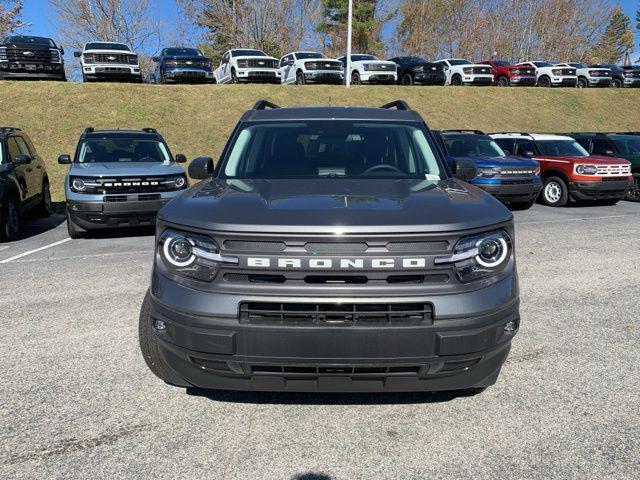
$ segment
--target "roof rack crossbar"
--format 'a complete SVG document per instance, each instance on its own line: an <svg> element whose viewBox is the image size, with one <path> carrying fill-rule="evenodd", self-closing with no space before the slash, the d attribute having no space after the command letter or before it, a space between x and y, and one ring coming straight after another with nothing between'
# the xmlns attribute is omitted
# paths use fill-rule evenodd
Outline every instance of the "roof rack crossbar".
<svg viewBox="0 0 640 480"><path fill-rule="evenodd" d="M9 127L0 127L0 131L5 132L3 133L8 133L16 131L22 131L20 128L8 126Z"/></svg>
<svg viewBox="0 0 640 480"><path fill-rule="evenodd" d="M503 134L512 134L526 136L532 135L531 134L527 132L507 131L500 131L496 132L492 132L488 133L488 135Z"/></svg>
<svg viewBox="0 0 640 480"><path fill-rule="evenodd" d="M146 127L148 128L143 128L142 131L149 133L158 133L156 129L154 128L150 128Z"/></svg>
<svg viewBox="0 0 640 480"><path fill-rule="evenodd" d="M94 127L87 127L86 129L85 127L84 133L86 134L94 132Z"/></svg>
<svg viewBox="0 0 640 480"><path fill-rule="evenodd" d="M253 107L253 110L264 110L268 108L274 109L278 109L281 108L281 107L273 103L263 99L256 102Z"/></svg>
<svg viewBox="0 0 640 480"><path fill-rule="evenodd" d="M384 109L388 109L395 108L399 110L407 111L411 109L410 108L406 101L402 100L396 100L394 101L386 104L380 107L380 108Z"/></svg>
<svg viewBox="0 0 640 480"><path fill-rule="evenodd" d="M448 129L444 130L441 130L441 133L473 133L479 135L486 135L483 131L475 129Z"/></svg>

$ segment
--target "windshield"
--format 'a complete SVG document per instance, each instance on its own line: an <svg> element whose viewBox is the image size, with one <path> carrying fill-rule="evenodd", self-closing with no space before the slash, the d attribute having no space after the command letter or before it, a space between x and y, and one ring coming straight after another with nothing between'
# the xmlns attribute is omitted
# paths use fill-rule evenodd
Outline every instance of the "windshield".
<svg viewBox="0 0 640 480"><path fill-rule="evenodd" d="M449 60L449 64L452 66L464 65L468 65L472 63L471 62L467 60L461 59L452 59L454 60Z"/></svg>
<svg viewBox="0 0 640 480"><path fill-rule="evenodd" d="M365 61L369 60L370 61L375 61L379 60L378 58L372 55L353 55L352 54L351 59L352 62Z"/></svg>
<svg viewBox="0 0 640 480"><path fill-rule="evenodd" d="M542 155L551 156L569 156L586 157L590 155L577 141L571 140L539 140L537 144Z"/></svg>
<svg viewBox="0 0 640 480"><path fill-rule="evenodd" d="M533 62L533 66L534 65L539 68L550 67L551 67L554 65L548 62Z"/></svg>
<svg viewBox="0 0 640 480"><path fill-rule="evenodd" d="M85 50L106 50L127 51L131 51L127 45L116 43L111 43L93 42L86 45Z"/></svg>
<svg viewBox="0 0 640 480"><path fill-rule="evenodd" d="M263 52L259 50L248 49L244 49L242 50L236 50L232 51L232 57L247 56L256 56L267 57L266 53Z"/></svg>
<svg viewBox="0 0 640 480"><path fill-rule="evenodd" d="M168 55L187 55L194 56L203 57L203 55L199 50L191 48L169 48L165 50L165 54Z"/></svg>
<svg viewBox="0 0 640 480"><path fill-rule="evenodd" d="M372 122L334 121L317 120L308 122L282 123L262 123L248 124L236 136L225 160L222 175L227 178L346 178L426 178L435 181L446 175L440 166L424 131L419 124L411 124Z"/></svg>
<svg viewBox="0 0 640 480"><path fill-rule="evenodd" d="M511 65L511 63L507 61L494 61L495 65L499 67L506 67Z"/></svg>
<svg viewBox="0 0 640 480"><path fill-rule="evenodd" d="M4 43L7 44L30 44L42 46L53 47L55 48L56 46L55 42L49 38L33 36L11 36L6 39Z"/></svg>
<svg viewBox="0 0 640 480"><path fill-rule="evenodd" d="M611 137L615 144L623 155L640 155L640 136L616 136Z"/></svg>
<svg viewBox="0 0 640 480"><path fill-rule="evenodd" d="M459 136L448 137L444 136L443 139L449 156L461 158L468 157L505 157L504 151L496 144L494 140L488 137L477 135L468 135L464 136Z"/></svg>
<svg viewBox="0 0 640 480"><path fill-rule="evenodd" d="M578 63L570 63L569 66L579 69L588 68L586 64Z"/></svg>
<svg viewBox="0 0 640 480"><path fill-rule="evenodd" d="M167 164L171 161L169 153L165 145L161 142L153 140L143 140L127 138L119 139L98 139L85 141L81 146L77 161L80 163L110 163L155 162Z"/></svg>
<svg viewBox="0 0 640 480"><path fill-rule="evenodd" d="M399 60L403 62L411 64L420 63L427 63L427 62L424 58L415 56L411 56L407 57L400 57Z"/></svg>
<svg viewBox="0 0 640 480"><path fill-rule="evenodd" d="M314 52L297 52L296 55L297 59L321 59L326 58L326 56L320 53Z"/></svg>

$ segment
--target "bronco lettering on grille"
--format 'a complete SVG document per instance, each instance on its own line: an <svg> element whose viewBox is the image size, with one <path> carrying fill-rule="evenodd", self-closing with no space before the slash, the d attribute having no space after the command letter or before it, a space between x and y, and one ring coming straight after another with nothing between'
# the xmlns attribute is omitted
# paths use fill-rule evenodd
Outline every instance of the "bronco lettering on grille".
<svg viewBox="0 0 640 480"><path fill-rule="evenodd" d="M318 258L305 259L301 258L281 258L277 259L252 257L246 259L246 266L250 268L306 269L316 269L320 270L335 269L346 270L353 269L357 270L366 268L373 269L423 269L427 267L427 262L425 258L406 258L402 259L388 258L344 258L340 259Z"/></svg>

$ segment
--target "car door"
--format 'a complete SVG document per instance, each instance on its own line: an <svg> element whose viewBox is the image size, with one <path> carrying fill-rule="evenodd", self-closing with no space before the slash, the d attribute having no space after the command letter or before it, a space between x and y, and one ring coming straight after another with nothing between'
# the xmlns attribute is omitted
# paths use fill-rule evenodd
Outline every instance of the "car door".
<svg viewBox="0 0 640 480"><path fill-rule="evenodd" d="M17 135L15 138L21 155L25 155L31 157L31 163L23 166L25 173L27 188L27 197L31 198L37 195L41 192L41 177L42 165L38 165L37 159L33 157L32 153L27 145L27 143L23 137Z"/></svg>
<svg viewBox="0 0 640 480"><path fill-rule="evenodd" d="M290 83L295 82L296 79L295 58L294 54L290 54L285 56L283 60L284 64L283 78L284 83Z"/></svg>
<svg viewBox="0 0 640 480"><path fill-rule="evenodd" d="M28 188L27 175L27 168L30 168L30 165L16 165L14 171L20 190L20 200L23 201L29 197L30 193ZM15 136L11 136L7 138L7 145L8 161L14 162L16 157L22 154Z"/></svg>
<svg viewBox="0 0 640 480"><path fill-rule="evenodd" d="M496 138L498 139L494 139L494 140L498 145L505 153L507 155L515 155L514 150L514 140L510 138Z"/></svg>
<svg viewBox="0 0 640 480"><path fill-rule="evenodd" d="M43 184L44 177L46 173L46 166L44 162L37 152L33 144L28 136L23 133L22 138L28 150L29 154L32 159L33 173L33 186L35 194L41 193Z"/></svg>
<svg viewBox="0 0 640 480"><path fill-rule="evenodd" d="M592 147L590 151L591 155L610 156L614 156L617 152L616 147L608 139L602 138L592 138Z"/></svg>
<svg viewBox="0 0 640 480"><path fill-rule="evenodd" d="M231 81L230 66L231 52L229 51L223 55L221 63L221 83L227 83Z"/></svg>

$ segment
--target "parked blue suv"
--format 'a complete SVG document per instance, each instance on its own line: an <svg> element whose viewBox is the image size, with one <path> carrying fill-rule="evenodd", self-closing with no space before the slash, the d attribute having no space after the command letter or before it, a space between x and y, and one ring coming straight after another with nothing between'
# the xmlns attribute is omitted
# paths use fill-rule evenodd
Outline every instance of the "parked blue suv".
<svg viewBox="0 0 640 480"><path fill-rule="evenodd" d="M155 83L213 83L214 79L211 60L205 56L200 50L192 48L164 48L159 57L152 57L156 65L154 76Z"/></svg>
<svg viewBox="0 0 640 480"><path fill-rule="evenodd" d="M542 187L539 164L535 160L527 158L507 156L491 137L478 130L447 130L433 132L445 154L447 162L451 165L453 159L466 158L471 159L476 165L478 169L477 177L468 182L487 192L506 204L519 209L528 209L535 203Z"/></svg>

